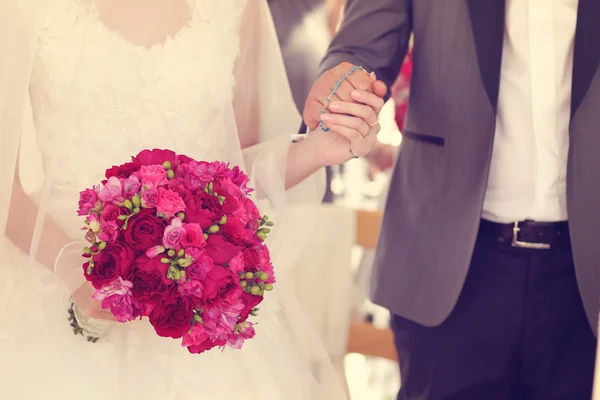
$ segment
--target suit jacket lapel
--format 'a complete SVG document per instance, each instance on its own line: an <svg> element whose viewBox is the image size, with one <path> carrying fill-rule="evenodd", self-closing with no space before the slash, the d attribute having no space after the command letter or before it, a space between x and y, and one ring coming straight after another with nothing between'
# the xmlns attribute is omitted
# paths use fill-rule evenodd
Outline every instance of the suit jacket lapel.
<svg viewBox="0 0 600 400"><path fill-rule="evenodd" d="M572 92L571 105L571 118L573 117L581 104L587 92L593 78L598 69L600 58L600 0L579 0L578 13L575 40L573 64Z"/></svg>
<svg viewBox="0 0 600 400"><path fill-rule="evenodd" d="M505 0L467 0L479 66L481 77L486 91L495 112L497 107L502 56L502 52L505 23Z"/></svg>

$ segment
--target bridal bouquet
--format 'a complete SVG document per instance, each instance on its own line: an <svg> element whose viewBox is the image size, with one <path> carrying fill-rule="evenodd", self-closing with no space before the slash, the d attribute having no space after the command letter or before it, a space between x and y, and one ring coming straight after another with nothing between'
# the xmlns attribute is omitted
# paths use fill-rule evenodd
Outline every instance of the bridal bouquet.
<svg viewBox="0 0 600 400"><path fill-rule="evenodd" d="M266 216L262 216L249 196L253 189L247 188L248 178L240 169L221 162L200 162L168 150L144 150L127 163L107 170L105 181L80 193L78 214L85 217L85 238L90 244L84 251L83 273L96 289L94 297L122 323L146 316L159 336L180 339L190 353L201 353L214 347L228 346L239 349L245 340L255 336L253 325L247 318L255 314L265 292L272 290L275 279L268 249L263 243L273 224Z"/></svg>

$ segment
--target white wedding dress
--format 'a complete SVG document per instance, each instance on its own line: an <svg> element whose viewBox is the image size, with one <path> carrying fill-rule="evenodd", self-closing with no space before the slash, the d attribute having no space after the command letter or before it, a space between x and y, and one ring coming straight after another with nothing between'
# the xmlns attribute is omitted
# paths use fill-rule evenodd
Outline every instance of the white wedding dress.
<svg viewBox="0 0 600 400"><path fill-rule="evenodd" d="M29 190L40 211L36 221L29 210L0 197L0 212L23 219L23 228L33 219L30 241L19 249L9 240L2 240L0 251L0 398L14 400L128 399L137 400L235 399L240 400L334 400L346 398L345 388L285 279L310 230L312 210L319 198L319 177L313 177L288 193L283 190L284 165L290 137L300 122L292 103L265 0L194 0L147 2L166 7L154 23L149 13L123 24L125 12L114 12L122 1L78 0L1 0L0 11L0 114L2 141L1 159L2 186L11 181L16 146L19 142L21 184ZM216 350L192 356L177 341L158 337L146 320L114 325L105 337L93 344L74 334L66 318L70 293L79 283L79 243L82 239L81 220L76 214L78 192L100 181L106 168L123 162L144 148L168 148L201 160L228 160L250 172L260 206L277 223L270 245L278 279L276 290L260 305L256 338L247 342L241 350ZM41 265L62 234L71 241L56 260L57 275L51 272L52 265ZM58 272L65 269L71 272L66 283ZM2 239L11 238L10 221ZM0 234L6 221L0 217Z"/></svg>

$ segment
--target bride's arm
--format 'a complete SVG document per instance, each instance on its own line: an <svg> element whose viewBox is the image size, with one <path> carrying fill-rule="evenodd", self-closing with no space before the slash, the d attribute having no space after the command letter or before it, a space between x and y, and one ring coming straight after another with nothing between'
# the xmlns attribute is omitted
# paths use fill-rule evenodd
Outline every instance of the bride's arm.
<svg viewBox="0 0 600 400"><path fill-rule="evenodd" d="M236 87L234 105L237 126L247 168L253 168L258 158L266 154L275 157L272 153L283 152L279 155L285 158L285 167L284 186L288 189L295 186L326 165L343 163L355 155L360 156L368 153L375 141L379 127L369 127L363 119L375 118L373 108L380 107L380 99L367 92L363 92L362 101L371 106L344 103L338 112L353 116L332 115L331 132L316 131L297 143L291 143L291 134L296 132L301 120L293 101L275 32L267 6L263 0L248 3L242 18L240 40L240 53L236 67Z"/></svg>

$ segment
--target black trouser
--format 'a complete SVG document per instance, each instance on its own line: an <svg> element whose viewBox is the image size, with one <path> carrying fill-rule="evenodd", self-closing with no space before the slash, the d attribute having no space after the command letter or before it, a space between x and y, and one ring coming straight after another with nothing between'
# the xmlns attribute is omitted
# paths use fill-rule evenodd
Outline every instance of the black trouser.
<svg viewBox="0 0 600 400"><path fill-rule="evenodd" d="M591 400L596 341L583 309L576 280L571 250L568 246L546 250L529 250L514 248L490 238L479 238L475 248L471 265L462 293L453 312L441 326L426 327L393 315L391 325L394 332L403 383L397 400Z"/></svg>

